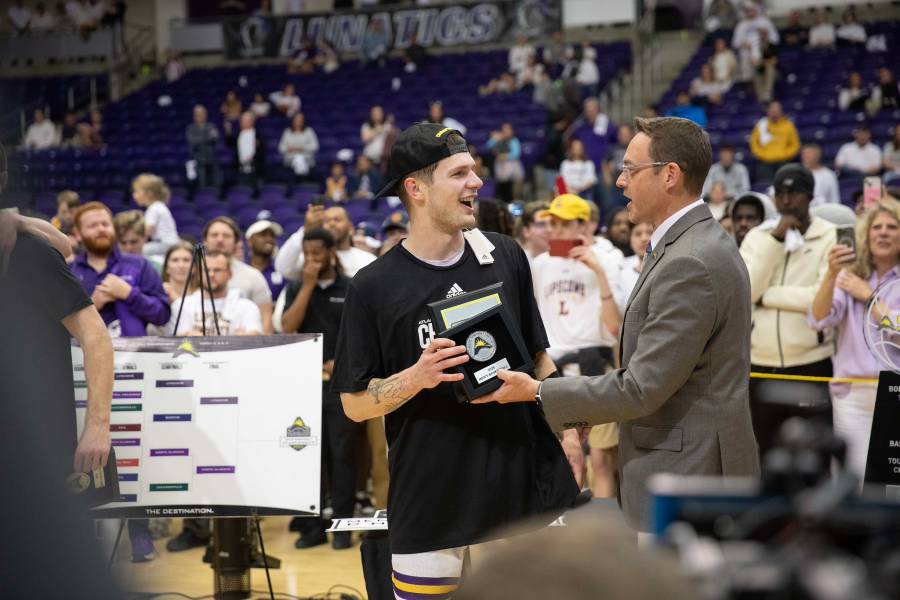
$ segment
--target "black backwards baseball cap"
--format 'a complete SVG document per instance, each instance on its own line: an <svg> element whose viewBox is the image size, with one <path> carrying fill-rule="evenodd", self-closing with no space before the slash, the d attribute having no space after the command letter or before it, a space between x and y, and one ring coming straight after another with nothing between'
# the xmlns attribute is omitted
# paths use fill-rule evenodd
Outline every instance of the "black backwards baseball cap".
<svg viewBox="0 0 900 600"><path fill-rule="evenodd" d="M784 192L798 192L803 193L812 198L814 195L815 180L811 172L800 163L789 163L779 168L775 175L773 185L776 194Z"/></svg>
<svg viewBox="0 0 900 600"><path fill-rule="evenodd" d="M391 150L389 180L375 197L379 197L395 193L395 189L400 182L410 174L440 161L455 154L468 152L468 147L464 140L457 144L449 143L448 138L452 132L462 136L459 131L446 127L439 123L416 123L400 133Z"/></svg>

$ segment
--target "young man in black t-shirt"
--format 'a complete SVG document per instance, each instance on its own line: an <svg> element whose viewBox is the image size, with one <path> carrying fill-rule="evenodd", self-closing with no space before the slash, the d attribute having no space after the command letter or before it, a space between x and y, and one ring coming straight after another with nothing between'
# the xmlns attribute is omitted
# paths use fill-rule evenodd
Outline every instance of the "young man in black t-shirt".
<svg viewBox="0 0 900 600"><path fill-rule="evenodd" d="M353 516L355 501L355 482L354 471L355 441L361 432L361 426L351 421L344 415L338 394L330 391L330 380L334 364L335 348L340 321L350 279L343 274L336 253L335 239L324 228L305 231L302 243L304 262L301 281L290 284L286 290L285 309L282 318L283 332L323 333L322 401L323 413L323 450L322 454L323 482L328 481L331 494L331 503L335 518L349 518ZM294 545L298 548L309 548L327 542L326 531L329 521L322 519L304 519L300 537ZM347 532L333 533L332 544L333 549L345 549L351 547L351 534Z"/></svg>
<svg viewBox="0 0 900 600"><path fill-rule="evenodd" d="M113 381L113 351L106 325L59 252L49 245L43 232L23 225L22 218L0 208L0 372L0 420L3 424L0 451L5 458L3 471L6 484L2 505L5 514L14 515L4 526L4 550L0 550L0 561L15 576L4 579L4 597L51 597L61 595L60 581L64 580L66 597L112 598L117 594L106 578L97 544L78 505L63 493L65 479L74 471L87 472L106 465L111 445L109 424ZM70 337L77 339L83 350L87 393L85 424L80 438L76 437L75 399ZM45 563L55 564L57 577L46 577ZM35 540L53 538L53 544L37 544Z"/></svg>
<svg viewBox="0 0 900 600"><path fill-rule="evenodd" d="M68 475L75 469L86 472L106 464L111 443L109 425L112 390L112 347L106 327L92 303L60 254L39 237L25 233L17 236L10 251L0 251L0 262L6 263L0 271L0 329L3 333L3 351L0 363L0 389L2 421L17 431L24 430L35 440L29 447L44 455L55 456L55 463ZM76 337L84 351L87 397L85 427L80 440L76 438L75 402L70 337ZM63 465L62 457L75 455L74 463Z"/></svg>
<svg viewBox="0 0 900 600"><path fill-rule="evenodd" d="M542 379L556 370L544 351L548 343L534 298L528 260L514 240L503 235L485 234L495 249L475 255L462 230L475 227L474 202L482 183L473 170L474 162L460 133L438 124L421 123L402 132L391 151L392 179L381 193L397 190L410 216L409 236L377 261L359 271L349 285L332 378L332 390L340 393L346 415L357 422L385 415L391 480L388 509L395 595L405 598L424 593L443 597L455 591L467 547L496 538L497 528L545 511L555 516L571 504L579 491L562 450L536 403L503 406L460 403L452 385L463 376L446 370L469 360L464 347L437 337L426 310L427 303L503 281L507 307L520 327L527 347L535 359L537 377Z"/></svg>

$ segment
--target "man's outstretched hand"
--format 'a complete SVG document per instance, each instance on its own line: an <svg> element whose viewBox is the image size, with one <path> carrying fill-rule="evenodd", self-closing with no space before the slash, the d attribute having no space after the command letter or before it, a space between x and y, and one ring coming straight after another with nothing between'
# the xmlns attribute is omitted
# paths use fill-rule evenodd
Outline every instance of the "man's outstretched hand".
<svg viewBox="0 0 900 600"><path fill-rule="evenodd" d="M492 402L497 402L501 404L534 400L538 390L539 382L528 375L520 372L505 370L500 370L497 374L498 379L503 380L503 385L498 389L487 395L472 401L473 404L482 404Z"/></svg>
<svg viewBox="0 0 900 600"><path fill-rule="evenodd" d="M106 466L111 445L111 438L108 425L103 424L96 426L86 426L76 449L73 467L76 472L85 472L89 473L93 470Z"/></svg>

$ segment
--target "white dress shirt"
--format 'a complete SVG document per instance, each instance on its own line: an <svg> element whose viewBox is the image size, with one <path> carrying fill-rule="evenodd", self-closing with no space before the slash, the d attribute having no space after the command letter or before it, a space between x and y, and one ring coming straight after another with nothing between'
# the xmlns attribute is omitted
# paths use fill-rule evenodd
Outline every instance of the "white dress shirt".
<svg viewBox="0 0 900 600"><path fill-rule="evenodd" d="M833 203L840 203L840 191L837 177L832 170L821 165L819 168L811 170L814 178L814 196L810 204L811 207L822 204Z"/></svg>
<svg viewBox="0 0 900 600"><path fill-rule="evenodd" d="M670 216L654 229L650 240L651 248L656 249L664 237L667 231L682 217L694 208L706 204L702 198L686 206Z"/></svg>

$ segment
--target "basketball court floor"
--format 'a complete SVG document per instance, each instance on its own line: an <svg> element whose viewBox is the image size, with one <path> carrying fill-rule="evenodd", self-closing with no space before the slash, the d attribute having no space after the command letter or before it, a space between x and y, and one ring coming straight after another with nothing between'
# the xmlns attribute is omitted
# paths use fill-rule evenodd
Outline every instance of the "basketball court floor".
<svg viewBox="0 0 900 600"><path fill-rule="evenodd" d="M292 596L305 598L332 591L353 594L365 599L366 593L360 558L360 540L355 533L352 548L338 551L331 549L331 543L300 551L293 546L299 534L288 531L289 517L267 517L262 520L263 539L267 554L281 559L281 569L270 570L273 588L277 598L284 600ZM165 548L166 539L155 540L157 556L153 561L142 563L131 563L130 542L124 533L112 570L124 591L139 594L174 592L194 598L213 595L213 572L210 565L202 562L203 547L177 553L170 553ZM269 598L265 572L261 569L252 569L251 576L252 598ZM174 535L182 529L180 519L173 519L169 531ZM165 600L179 596L159 596Z"/></svg>

